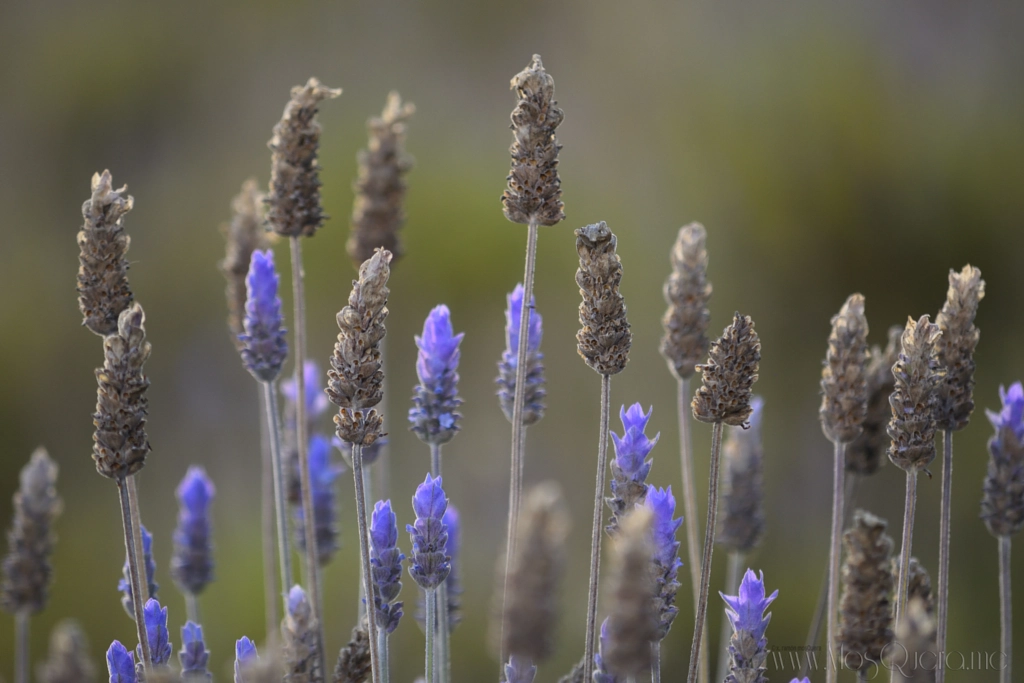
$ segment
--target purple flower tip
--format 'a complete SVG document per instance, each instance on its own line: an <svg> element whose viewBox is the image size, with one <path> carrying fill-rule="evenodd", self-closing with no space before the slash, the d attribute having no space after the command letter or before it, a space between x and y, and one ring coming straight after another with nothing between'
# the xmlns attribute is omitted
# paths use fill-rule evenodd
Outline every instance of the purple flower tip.
<svg viewBox="0 0 1024 683"><path fill-rule="evenodd" d="M664 489L652 486L648 490L644 505L653 513L653 524L652 529L655 547L655 559L664 567L682 566L678 556L679 543L676 539L676 533L683 521L682 517L674 518L676 503L670 486Z"/></svg>
<svg viewBox="0 0 1024 683"><path fill-rule="evenodd" d="M515 287L512 293L507 296L506 323L506 347L511 356L514 363L518 353L518 344L520 332L520 324L525 293L521 283ZM535 303L533 298L530 299L530 307L527 350L532 353L538 351L542 340L542 317L534 308Z"/></svg>
<svg viewBox="0 0 1024 683"><path fill-rule="evenodd" d="M203 468L198 466L191 466L175 492L180 504L193 516L205 516L209 505L215 494L215 487Z"/></svg>
<svg viewBox="0 0 1024 683"><path fill-rule="evenodd" d="M755 641L761 641L770 620L771 614L763 614L771 602L775 600L778 594L777 590L767 597L763 579L763 571L758 575L748 568L739 587L738 596L728 596L720 593L727 606L726 613L735 631L743 630L752 634Z"/></svg>
<svg viewBox="0 0 1024 683"><path fill-rule="evenodd" d="M178 522L173 535L174 547L171 563L171 575L183 591L195 595L200 593L213 578L213 566L209 507L215 494L215 487L201 467L192 466L176 490L179 506Z"/></svg>
<svg viewBox="0 0 1024 683"><path fill-rule="evenodd" d="M418 486L412 501L415 514L419 518L442 518L447 507L447 499L443 489L441 476L434 478L427 474L423 483Z"/></svg>
<svg viewBox="0 0 1024 683"><path fill-rule="evenodd" d="M166 664L169 660L172 652L167 625L167 617L168 611L166 607L162 607L156 599L150 599L144 604L143 615L153 664L159 665Z"/></svg>
<svg viewBox="0 0 1024 683"><path fill-rule="evenodd" d="M1014 382L1007 391L1002 385L999 390L1002 406L1000 412L986 411L988 418L997 432L1006 427L1013 431L1019 442L1024 442L1024 386L1019 382Z"/></svg>
<svg viewBox="0 0 1024 683"><path fill-rule="evenodd" d="M431 311L425 321L422 336L416 336L415 340L419 349L416 366L420 384L414 389L413 408L408 412L411 429L426 443L444 443L450 440L458 430L457 422L460 416L456 409L462 403L457 394L458 375L457 370L460 356L459 347L465 333L454 334L449 309L444 305L439 305Z"/></svg>
<svg viewBox="0 0 1024 683"><path fill-rule="evenodd" d="M811 683L810 678L806 677L801 679L799 678L795 678L789 683Z"/></svg>
<svg viewBox="0 0 1024 683"><path fill-rule="evenodd" d="M752 397L750 404L752 410L751 414L748 418L749 429L757 431L760 430L764 400L761 396L756 395Z"/></svg>
<svg viewBox="0 0 1024 683"><path fill-rule="evenodd" d="M309 609L309 605L307 596L304 590L299 585L295 585L290 590L288 595L287 606L289 614L296 616Z"/></svg>
<svg viewBox="0 0 1024 683"><path fill-rule="evenodd" d="M329 400L323 388L323 376L316 361L308 360L303 364L304 390L306 401L306 418L311 421L318 418L325 413L329 406ZM294 404L297 400L297 384L294 377L290 378L281 382L281 391L286 401Z"/></svg>
<svg viewBox="0 0 1024 683"><path fill-rule="evenodd" d="M206 650L201 626L188 620L182 628L182 649L179 654L179 660L183 673L208 674L207 667L209 654Z"/></svg>
<svg viewBox="0 0 1024 683"><path fill-rule="evenodd" d="M422 336L416 336L415 341L419 351L417 367L421 381L426 383L429 378L437 377L447 369L457 366L459 357L458 348L464 336L464 332L455 336L450 317L450 311L447 306L442 304L431 310L425 321Z"/></svg>
<svg viewBox="0 0 1024 683"><path fill-rule="evenodd" d="M533 683L537 672L537 668L529 658L515 655L511 655L504 668L506 683Z"/></svg>
<svg viewBox="0 0 1024 683"><path fill-rule="evenodd" d="M371 517L370 539L375 552L379 554L397 545L397 518L392 509L390 500L376 502Z"/></svg>
<svg viewBox="0 0 1024 683"><path fill-rule="evenodd" d="M108 649L106 655L107 666L108 670L110 683L136 683L137 680L133 653L129 652L119 641L114 640Z"/></svg>
<svg viewBox="0 0 1024 683"><path fill-rule="evenodd" d="M620 417L624 431L622 438L612 432L611 435L616 453L616 463L627 477L639 483L643 482L650 470L650 463L644 462L658 440L661 434L656 435L653 439L649 439L644 432L653 411L653 407L645 414L640 404L636 403L628 408L622 406L620 410Z"/></svg>
<svg viewBox="0 0 1024 683"><path fill-rule="evenodd" d="M244 333L238 337L243 343L242 356L245 367L260 381L269 381L275 379L279 373L287 354L285 331L282 325L281 302L277 295L279 279L274 266L273 253L269 250L253 252L246 281L247 293L244 321Z"/></svg>
<svg viewBox="0 0 1024 683"><path fill-rule="evenodd" d="M447 499L443 489L441 477L433 478L428 474L423 483L418 486L412 501L416 517L415 523L406 527L411 537L413 547L412 551L410 572L416 582L424 589L435 588L448 577L450 570L450 557L447 553L448 532L443 517L447 508Z"/></svg>
<svg viewBox="0 0 1024 683"><path fill-rule="evenodd" d="M244 636L236 641L235 652L234 677L234 683L248 683L245 678L244 673L247 668L258 660L257 652L254 642L247 637Z"/></svg>

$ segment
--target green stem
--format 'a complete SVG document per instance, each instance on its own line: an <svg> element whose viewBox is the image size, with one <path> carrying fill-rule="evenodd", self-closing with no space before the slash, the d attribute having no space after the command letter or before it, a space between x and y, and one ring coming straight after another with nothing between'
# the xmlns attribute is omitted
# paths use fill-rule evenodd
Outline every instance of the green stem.
<svg viewBox="0 0 1024 683"><path fill-rule="evenodd" d="M196 594L187 591L185 595L187 620L197 624L201 623L199 615L198 600Z"/></svg>
<svg viewBox="0 0 1024 683"><path fill-rule="evenodd" d="M723 619L722 623L716 680L721 681L725 679L729 671L729 656L728 647L731 636L731 626L728 619ZM743 553L733 550L727 555L727 567L725 589L725 595L737 595L739 576L743 559Z"/></svg>
<svg viewBox="0 0 1024 683"><path fill-rule="evenodd" d="M275 502L278 555L282 585L281 595L282 603L287 612L287 593L294 584L287 516L288 507L285 496L284 477L280 443L280 428L278 414L276 384L272 382L261 382L263 390L263 402L266 409L273 473L273 485ZM277 631L277 623L272 630Z"/></svg>
<svg viewBox="0 0 1024 683"><path fill-rule="evenodd" d="M651 641L651 683L661 683L661 641Z"/></svg>
<svg viewBox="0 0 1024 683"><path fill-rule="evenodd" d="M451 660L447 589L447 581L443 581L436 589L437 608L438 662L438 672L441 683L450 683L451 677ZM430 443L431 461L431 474L435 477L442 477L442 444Z"/></svg>
<svg viewBox="0 0 1024 683"><path fill-rule="evenodd" d="M942 431L943 440L943 456L941 478L940 526L937 609L937 622L936 645L939 657L936 673L936 683L944 683L945 675L944 661L947 640L948 597L950 545L952 460L953 450L952 445L953 435L952 430L946 429Z"/></svg>
<svg viewBox="0 0 1024 683"><path fill-rule="evenodd" d="M280 619L278 608L279 592L275 553L278 535L275 528L277 501L275 489L275 477L274 460L271 453L267 405L265 395L260 391L257 396L260 403L259 419L260 429L261 463L261 514L265 616L265 631L267 640L271 641L277 636Z"/></svg>
<svg viewBox="0 0 1024 683"><path fill-rule="evenodd" d="M23 609L17 612L15 616L15 683L29 683L29 633L30 615L28 611Z"/></svg>
<svg viewBox="0 0 1024 683"><path fill-rule="evenodd" d="M352 460L357 510L358 531L360 548L363 586L365 595L373 596L371 569L369 554L369 534L366 513L366 495L363 478L362 449L362 444L352 444ZM377 639L371 636L369 640L372 677L373 683L382 683L382 678L380 658L377 646ZM377 634L376 610L368 607L366 611L368 625L367 634Z"/></svg>
<svg viewBox="0 0 1024 683"><path fill-rule="evenodd" d="M831 526L827 610L825 615L827 640L827 661L839 661L832 656L836 640L839 587L839 573L843 524L844 520L845 466L845 444L837 440L834 444L832 521ZM838 666L826 666L826 683L835 683L838 673Z"/></svg>
<svg viewBox="0 0 1024 683"><path fill-rule="evenodd" d="M389 645L389 639L386 630L382 628L377 628L377 645L380 661L381 679L382 683L390 683L390 668Z"/></svg>
<svg viewBox="0 0 1024 683"><path fill-rule="evenodd" d="M917 469L909 469L906 474L906 490L900 561L900 569L898 577L896 597L896 612L894 622L894 632L899 632L900 621L905 615L909 582L909 567L912 548L912 537L916 504ZM893 667L891 681L896 681L898 667Z"/></svg>
<svg viewBox="0 0 1024 683"><path fill-rule="evenodd" d="M425 606L426 610L425 621L426 642L425 645L425 673L426 683L437 683L434 666L435 629L437 625L436 598L436 589L427 589L425 592Z"/></svg>
<svg viewBox="0 0 1024 683"><path fill-rule="evenodd" d="M590 576L588 590L588 608L586 620L586 636L584 656L584 681L590 681L593 676L597 606L600 567L603 509L606 477L610 403L610 375L601 375L601 386L598 457L595 488L595 500L592 524L590 567Z"/></svg>
<svg viewBox="0 0 1024 683"><path fill-rule="evenodd" d="M372 469L372 465L363 467L363 483L365 494L368 498L372 498L373 484ZM366 600L365 587L362 581L360 581L357 611L360 621L365 617L368 601ZM365 569L362 564L362 558L360 555L360 577ZM371 509L368 504L365 509L365 515L371 515ZM365 523L369 526L371 518L366 516Z"/></svg>
<svg viewBox="0 0 1024 683"><path fill-rule="evenodd" d="M140 567L138 557L135 551L136 544L133 529L131 509L128 492L128 485L126 479L117 479L118 490L120 499L127 560L129 568L129 580L132 590L132 602L138 640L142 653L142 664L144 672L147 676L151 668L151 659L150 648L143 613L143 588L140 576Z"/></svg>
<svg viewBox="0 0 1024 683"><path fill-rule="evenodd" d="M999 580L1000 598L1001 644L1002 653L1005 658L1005 665L1000 674L1000 683L1009 683L1012 679L1011 671L1012 655L1012 610L1010 565L1011 559L1011 540L1009 536L1000 536L999 540Z"/></svg>

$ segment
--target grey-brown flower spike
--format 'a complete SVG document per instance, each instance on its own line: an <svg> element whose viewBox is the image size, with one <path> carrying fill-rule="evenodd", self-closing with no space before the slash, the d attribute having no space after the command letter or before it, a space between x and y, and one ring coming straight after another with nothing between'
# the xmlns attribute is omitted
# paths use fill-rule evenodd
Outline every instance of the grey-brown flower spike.
<svg viewBox="0 0 1024 683"><path fill-rule="evenodd" d="M921 599L928 614L934 614L934 601L930 576L925 568L916 557L910 557L908 573L908 603L916 598ZM891 570L895 580L898 579L900 568L900 556L898 555L893 558L891 565Z"/></svg>
<svg viewBox="0 0 1024 683"><path fill-rule="evenodd" d="M940 335L939 327L929 321L927 314L917 321L909 319L901 339L902 349L892 371L895 379L895 388L890 397L891 418L887 430L891 441L888 454L891 461L905 471L925 471L936 455L934 439L936 430L935 413L937 402L936 388L943 377L937 357L936 342Z"/></svg>
<svg viewBox="0 0 1024 683"><path fill-rule="evenodd" d="M79 295L79 307L83 317L83 325L99 336L116 333L119 314L133 302L133 295L126 276L129 266L126 256L131 238L124 232L123 217L133 208L133 198L126 194L127 185L114 191L110 172L106 170L101 174L93 174L91 185L92 195L82 206L84 224L77 237L80 252L77 290Z"/></svg>
<svg viewBox="0 0 1024 683"><path fill-rule="evenodd" d="M935 321L942 334L936 342L938 360L946 374L937 389L936 421L939 429L956 431L963 429L967 425L974 408L973 396L975 363L973 357L980 335L979 331L973 324L979 304L985 293L985 282L981 278L980 270L967 264L960 273L950 270L947 298Z"/></svg>
<svg viewBox="0 0 1024 683"><path fill-rule="evenodd" d="M937 656L935 649L935 637L936 625L922 600L918 598L908 602L905 618L901 618L897 631L897 646L888 650L889 659L888 668L893 671L892 682L897 683L932 683L935 679Z"/></svg>
<svg viewBox="0 0 1024 683"><path fill-rule="evenodd" d="M510 148L512 160L506 189L502 196L504 214L509 221L523 224L554 225L564 218L558 169L558 154L561 148L555 137L555 130L565 117L554 99L554 81L544 68L539 55L534 55L529 65L511 80L511 89L515 91L519 101L511 115L514 140Z"/></svg>
<svg viewBox="0 0 1024 683"><path fill-rule="evenodd" d="M368 148L358 153L358 177L354 184L355 193L350 232L346 246L347 252L357 266L371 257L377 247L391 252L395 260L403 253L397 234L405 221L403 203L406 191L405 174L413 167L413 159L405 152L404 145L406 122L415 112L415 106L410 102L403 103L398 93L393 91L389 95L381 116L371 117L368 122L369 138Z"/></svg>
<svg viewBox="0 0 1024 683"><path fill-rule="evenodd" d="M864 297L859 294L852 294L832 321L832 329L828 342L828 349L821 379L822 399L819 415L825 436L835 443L849 443L859 434L866 414L868 400L866 369L869 354L867 344L868 325L864 313Z"/></svg>
<svg viewBox="0 0 1024 683"><path fill-rule="evenodd" d="M893 390L895 381L892 372L892 366L897 362L903 328L899 326L891 326L888 332L888 343L884 351L876 345L871 350L867 370L868 401L866 413L861 432L845 449L845 466L848 473L865 476L874 475L885 461L884 456L890 441L886 430L891 414L889 397Z"/></svg>
<svg viewBox="0 0 1024 683"><path fill-rule="evenodd" d="M604 221L576 229L576 245L580 262L575 278L583 298L578 311L581 328L577 334L578 352L590 367L600 374L610 376L622 371L627 364L632 338L623 298L618 289L622 275L622 266L616 251L616 238Z"/></svg>
<svg viewBox="0 0 1024 683"><path fill-rule="evenodd" d="M606 594L608 598L607 645L602 652L604 663L611 672L623 677L632 677L650 669L652 656L650 644L658 639L658 616L655 605L655 587L651 573L653 549L651 530L653 519L651 511L643 506L639 506L624 519L613 547L613 556Z"/></svg>
<svg viewBox="0 0 1024 683"><path fill-rule="evenodd" d="M264 226L264 197L255 178L250 178L243 183L240 192L232 201L232 220L221 229L226 243L226 257L218 264L226 280L226 296L228 311L228 326L237 349L241 349L243 345L239 338L244 332L245 301L247 296L245 280L249 270L252 253L257 250L264 250L268 248L267 232Z"/></svg>
<svg viewBox="0 0 1024 683"><path fill-rule="evenodd" d="M141 470L145 463L146 456L151 449L145 429L149 401L145 395L150 382L143 372L143 366L152 350L145 334L145 315L141 305L135 303L120 314L117 331L104 338L104 366L95 370L98 384L96 413L92 416L95 428L94 437L93 458L99 473L109 478L122 479Z"/></svg>
<svg viewBox="0 0 1024 683"><path fill-rule="evenodd" d="M339 652L338 658L333 675L333 683L363 683L370 680L371 672L370 646L364 619L361 624L352 630L350 640Z"/></svg>
<svg viewBox="0 0 1024 683"><path fill-rule="evenodd" d="M387 301L389 291L386 285L390 272L391 252L378 248L372 257L361 265L358 279L354 281L347 305L337 315L337 322L340 329L330 362L327 391L330 400L340 408L334 419L339 438L350 443L370 445L381 435L382 417L374 408L383 397L380 343L386 333L384 322L388 314Z"/></svg>
<svg viewBox="0 0 1024 683"><path fill-rule="evenodd" d="M752 411L751 402L751 387L758 378L761 345L751 318L736 312L731 324L724 329L722 336L710 345L708 362L696 367L702 374L702 384L697 390L692 402L693 415L697 420L708 423L720 422L734 426L744 426Z"/></svg>
<svg viewBox="0 0 1024 683"><path fill-rule="evenodd" d="M761 412L763 403L760 397L754 397L752 404L754 411L751 416L749 429L734 427L729 429L723 446L724 474L722 483L723 489L716 543L738 553L749 553L760 544L765 528L763 469L764 450L761 439Z"/></svg>
<svg viewBox="0 0 1024 683"><path fill-rule="evenodd" d="M678 379L688 379L695 373L697 364L705 358L709 347L707 329L710 322L710 312L707 306L713 289L707 278L708 255L705 246L707 230L698 222L681 227L670 255L672 271L663 288L664 297L669 306L662 319L665 332L660 345L660 352L667 362L670 369Z"/></svg>
<svg viewBox="0 0 1024 683"><path fill-rule="evenodd" d="M281 120L273 129L273 136L267 145L272 151L271 179L269 189L267 219L272 230L285 237L313 236L326 218L321 208L318 151L321 128L316 116L318 106L321 101L339 96L342 90L324 87L316 78L310 78L306 85L293 87Z"/></svg>
<svg viewBox="0 0 1024 683"><path fill-rule="evenodd" d="M40 683L93 683L96 679L95 667L90 658L87 638L80 626L72 620L63 620L56 625L51 633L47 660L37 668L37 678Z"/></svg>
<svg viewBox="0 0 1024 683"><path fill-rule="evenodd" d="M893 589L894 583L890 560L894 543L886 533L886 521L862 510L856 510L853 526L842 535L846 551L843 573L843 593L839 608L840 622L838 637L845 664L853 669L862 670L879 661L893 639L892 625L892 607L889 596Z"/></svg>

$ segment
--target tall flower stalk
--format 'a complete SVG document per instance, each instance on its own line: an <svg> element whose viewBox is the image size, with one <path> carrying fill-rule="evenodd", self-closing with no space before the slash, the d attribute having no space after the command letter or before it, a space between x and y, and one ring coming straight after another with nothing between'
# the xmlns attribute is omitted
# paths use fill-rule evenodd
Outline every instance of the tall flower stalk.
<svg viewBox="0 0 1024 683"><path fill-rule="evenodd" d="M600 567L602 517L606 475L610 409L610 378L625 369L632 340L623 297L618 290L623 270L616 249L617 239L604 221L575 230L576 246L580 261L576 276L582 299L579 309L580 330L577 334L577 351L586 363L601 376L601 387L598 454L591 539L590 572L584 658L584 680L589 681L593 675L596 621ZM522 320L520 332L520 351L524 351L526 322ZM520 363L520 371L525 370Z"/></svg>
<svg viewBox="0 0 1024 683"><path fill-rule="evenodd" d="M765 610L777 598L778 590L767 596L762 572L758 575L748 568L735 596L721 595L726 604L726 616L733 630L729 646L730 664L730 674L724 679L726 683L767 683L768 679L765 675L767 655L767 641L765 634L772 613L764 614Z"/></svg>
<svg viewBox="0 0 1024 683"><path fill-rule="evenodd" d="M397 519L389 501L378 501L374 506L370 527L370 558L374 589L372 603L376 613L378 650L380 654L383 683L388 683L390 675L388 638L398 625L400 619L403 614L403 603L396 600L401 590L401 567L405 557L397 546L398 534Z"/></svg>
<svg viewBox="0 0 1024 683"><path fill-rule="evenodd" d="M886 533L886 521L858 509L854 515L853 526L845 532L843 538L846 554L843 570L843 591L840 606L840 623L836 640L843 657L835 661L858 671L858 681L866 681L871 666L880 664L893 639L892 605L890 599L894 581L891 569L892 540Z"/></svg>
<svg viewBox="0 0 1024 683"><path fill-rule="evenodd" d="M606 531L613 535L617 532L622 518L637 506L645 501L649 487L646 482L652 463L647 457L659 439L660 433L651 439L644 433L654 408L644 413L641 404L637 403L627 408L623 405L620 409L620 417L623 427L622 438L612 431L611 435L615 456L610 464L612 475L611 490L612 496L606 500L612 512Z"/></svg>
<svg viewBox="0 0 1024 683"><path fill-rule="evenodd" d="M438 627L437 600L437 588L445 582L450 571L450 557L447 553L447 527L442 520L448 503L441 477L432 477L428 474L423 483L418 486L412 500L415 517L414 524L406 526L412 542L409 572L418 585L425 591L426 620L425 675L427 683L438 683L434 660L436 650L435 638Z"/></svg>
<svg viewBox="0 0 1024 683"><path fill-rule="evenodd" d="M678 556L680 543L676 540L676 532L683 522L682 518L674 518L676 502L670 486L666 489L651 487L644 502L652 517L651 526L653 545L651 572L655 580L655 604L657 611L657 624L656 637L651 643L652 683L660 683L661 663L661 643L667 635L678 613L675 603L676 594L679 587L678 570L682 563Z"/></svg>

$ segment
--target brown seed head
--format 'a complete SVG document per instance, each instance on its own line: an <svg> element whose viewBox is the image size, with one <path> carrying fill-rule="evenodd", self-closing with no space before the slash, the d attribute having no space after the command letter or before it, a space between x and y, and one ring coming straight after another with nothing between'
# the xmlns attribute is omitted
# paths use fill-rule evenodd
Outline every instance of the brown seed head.
<svg viewBox="0 0 1024 683"><path fill-rule="evenodd" d="M368 148L358 153L358 177L354 185L355 194L350 232L346 247L349 255L357 266L371 257L376 247L390 251L396 261L403 253L398 237L398 231L405 221L403 202L407 187L403 176L413 167L413 159L404 150L406 122L416 111L412 103L402 103L398 92L391 92L381 115L370 118L368 122L369 136Z"/></svg>
<svg viewBox="0 0 1024 683"><path fill-rule="evenodd" d="M658 618L655 601L656 589L651 572L653 553L651 533L653 518L650 510L642 505L626 516L614 541L612 563L608 581L608 642L603 654L605 664L610 671L624 677L635 676L649 669L651 664L650 643L659 639Z"/></svg>
<svg viewBox="0 0 1024 683"><path fill-rule="evenodd" d="M148 406L146 392L150 382L143 372L143 367L151 352L150 342L146 341L144 311L137 302L121 313L118 322L118 330L104 338L104 366L96 370L97 388L97 408L92 420L95 426L93 456L98 472L106 477L122 479L141 470L151 449L145 429Z"/></svg>
<svg viewBox="0 0 1024 683"><path fill-rule="evenodd" d="M1018 437L1011 425L1001 425L988 444L990 454L986 476L983 482L983 497L981 503L981 517L989 531L996 537L1014 535L1024 528L1024 444Z"/></svg>
<svg viewBox="0 0 1024 683"><path fill-rule="evenodd" d="M333 683L362 683L370 679L371 669L370 644L364 622L362 624L352 629L351 638L347 645L340 650L333 677Z"/></svg>
<svg viewBox="0 0 1024 683"><path fill-rule="evenodd" d="M749 430L730 426L723 447L723 470L722 495L716 542L731 550L747 554L761 544L765 526L763 476L763 461L764 453L758 412L753 414ZM759 404L761 399L755 396L752 403Z"/></svg>
<svg viewBox="0 0 1024 683"><path fill-rule="evenodd" d="M828 349L821 379L822 399L819 415L826 438L838 443L849 443L860 433L867 409L867 392L866 369L868 358L867 340L868 326L864 313L864 297L859 294L852 294L832 321L832 330L828 340Z"/></svg>
<svg viewBox="0 0 1024 683"><path fill-rule="evenodd" d="M133 295L127 279L128 263L126 255L131 240L124 231L123 218L133 207L133 198L126 194L127 185L114 191L110 172L106 170L101 174L94 174L91 181L92 197L82 205L84 224L77 237L80 252L77 290L79 295L79 307L83 317L83 325L98 335L105 336L116 331L119 314L133 302Z"/></svg>
<svg viewBox="0 0 1024 683"><path fill-rule="evenodd" d="M661 340L660 351L667 361L670 369L678 379L688 379L695 373L696 365L706 356L710 343L706 333L711 318L707 305L713 289L707 278L708 255L705 247L706 230L700 223L692 223L681 228L670 255L672 271L663 288L664 297L669 306L662 319L665 332Z"/></svg>
<svg viewBox="0 0 1024 683"><path fill-rule="evenodd" d="M862 510L856 510L854 517L854 525L843 534L846 556L843 571L843 592L840 604L840 625L837 641L844 653L844 663L857 670L863 670L878 661L893 639L892 624L892 606L889 599L894 583L890 559L894 543L886 533L886 521Z"/></svg>
<svg viewBox="0 0 1024 683"><path fill-rule="evenodd" d="M523 224L535 222L540 225L555 225L564 218L557 158L561 148L555 137L555 130L565 117L554 99L554 81L544 68L539 55L534 55L530 64L511 80L511 89L515 91L518 101L511 115L511 128L515 134L510 150L512 159L510 172L502 199L505 217L510 221Z"/></svg>
<svg viewBox="0 0 1024 683"><path fill-rule="evenodd" d="M382 417L374 408L383 398L383 378L380 343L386 333L384 322L388 314L387 301L389 291L386 285L390 272L391 252L378 248L372 257L360 266L358 279L354 281L347 305L337 315L337 322L340 329L330 362L331 368L328 372L327 394L332 402L339 406L339 413L335 418L338 436L345 441L369 446L381 435Z"/></svg>
<svg viewBox="0 0 1024 683"><path fill-rule="evenodd" d="M966 265L959 274L951 270L949 276L949 287L946 301L936 318L936 322L942 334L936 343L939 361L945 373L944 380L938 385L937 425L939 429L956 431L962 429L967 425L974 408L973 396L975 363L973 356L980 334L974 323L980 300L984 297L985 285L979 269Z"/></svg>
<svg viewBox="0 0 1024 683"><path fill-rule="evenodd" d="M888 453L890 461L906 471L913 469L930 474L926 468L935 457L935 410L937 403L936 389L943 376L936 356L936 342L941 333L925 314L917 322L909 318L901 340L902 350L892 370L896 386L890 397L891 417L887 430L891 442Z"/></svg>
<svg viewBox="0 0 1024 683"><path fill-rule="evenodd" d="M269 189L267 219L272 230L283 237L313 236L327 217L323 214L320 202L320 189L318 151L321 128L316 118L319 102L339 96L342 90L324 87L316 78L310 78L306 85L293 87L281 121L273 129L273 136L267 144L272 151L271 179Z"/></svg>
<svg viewBox="0 0 1024 683"><path fill-rule="evenodd" d="M616 252L616 238L604 221L575 230L576 245L580 261L576 276L582 299L579 309L580 330L577 334L578 353L592 369L603 375L613 375L623 370L627 362L632 339L623 298L619 291L622 272L621 262Z"/></svg>
<svg viewBox="0 0 1024 683"><path fill-rule="evenodd" d="M902 615L896 633L898 646L889 649L889 666L893 673L893 683L934 683L938 661L936 646L936 623L920 598L908 601L905 615Z"/></svg>
<svg viewBox="0 0 1024 683"><path fill-rule="evenodd" d="M740 315L737 311L731 324L724 329L722 337L711 343L708 363L696 367L702 374L702 385L698 388L692 401L693 415L697 420L710 423L723 422L728 425L746 427L746 421L751 413L751 387L758 378L761 345L750 316Z"/></svg>
<svg viewBox="0 0 1024 683"><path fill-rule="evenodd" d="M247 294L245 282L253 251L268 248L267 232L264 227L264 195L259 191L257 182L253 177L243 182L240 193L232 200L232 218L230 224L224 225L221 230L226 240L226 255L219 265L226 281L226 295L228 310L228 326L237 349L243 346L238 336L244 333L243 324Z"/></svg>
<svg viewBox="0 0 1024 683"><path fill-rule="evenodd" d="M72 620L63 620L56 625L51 633L47 658L37 669L37 677L40 683L93 683L96 679L96 670L90 658L87 638L78 623Z"/></svg>
<svg viewBox="0 0 1024 683"><path fill-rule="evenodd" d="M884 456L889 443L886 428L891 415L889 397L893 390L895 381L891 370L897 360L903 328L899 326L891 326L888 332L888 343L884 351L876 345L871 349L867 370L868 403L866 413L861 432L845 449L845 467L847 472L867 476L876 473L885 461Z"/></svg>
<svg viewBox="0 0 1024 683"><path fill-rule="evenodd" d="M916 598L922 600L928 614L933 614L935 609L930 577L927 571L917 558L912 556L909 562L908 574L909 578L907 590L908 602ZM900 562L901 556L897 555L892 560L892 571L894 582L898 582L900 570Z"/></svg>

